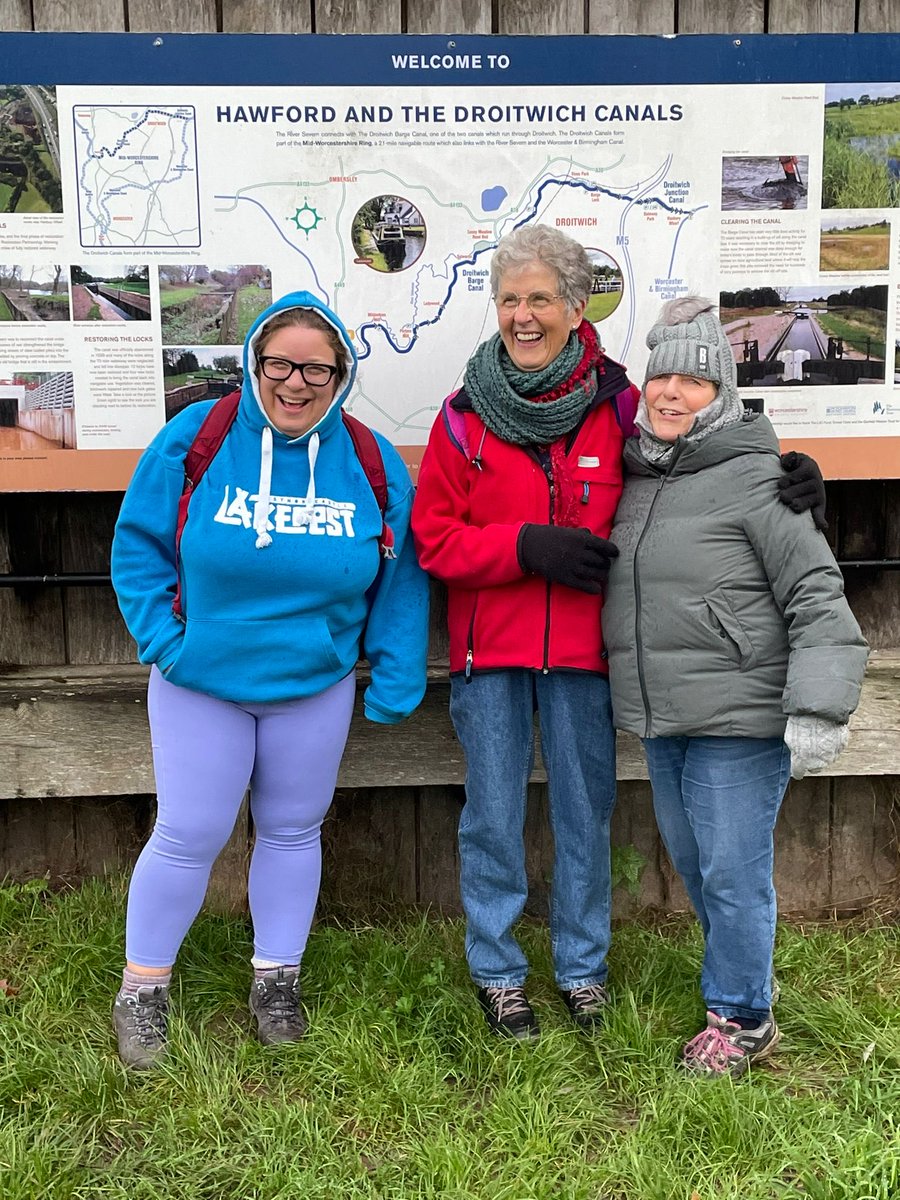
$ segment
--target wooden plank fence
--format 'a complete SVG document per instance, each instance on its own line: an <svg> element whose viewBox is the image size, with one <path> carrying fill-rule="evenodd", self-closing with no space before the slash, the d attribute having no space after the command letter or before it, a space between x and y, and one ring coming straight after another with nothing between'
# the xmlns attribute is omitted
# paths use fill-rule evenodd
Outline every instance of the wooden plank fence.
<svg viewBox="0 0 900 1200"><path fill-rule="evenodd" d="M900 31L900 0L646 0L629 5L609 0L491 0L307 0L196 0L189 6L166 0L0 0L0 30L277 33L724 34ZM456 908L455 827L462 796L457 782L346 786L339 791L326 828L326 897L366 905L385 898ZM896 893L898 780L862 763L859 776L812 779L792 788L780 826L779 884L785 909L852 909L877 894ZM0 874L84 875L128 865L150 826L153 799L151 794L54 796L47 790L0 801ZM27 667L59 668L62 688L69 671L134 663L134 649L117 612L110 588L0 588L0 672ZM0 495L0 571L27 574L108 570L109 543L120 499L118 494ZM900 480L829 484L830 540L839 559L900 558ZM619 913L633 912L642 903L678 908L686 903L659 846L645 781L626 777L621 783L614 838L622 854L638 854L647 865L636 893L618 888ZM900 572L868 568L847 572L847 594L874 648L900 647ZM531 784L529 864L534 912L544 908L550 857L545 784ZM219 902L239 905L250 829L243 824L218 869ZM442 596L437 592L431 650L437 661L446 657Z"/></svg>

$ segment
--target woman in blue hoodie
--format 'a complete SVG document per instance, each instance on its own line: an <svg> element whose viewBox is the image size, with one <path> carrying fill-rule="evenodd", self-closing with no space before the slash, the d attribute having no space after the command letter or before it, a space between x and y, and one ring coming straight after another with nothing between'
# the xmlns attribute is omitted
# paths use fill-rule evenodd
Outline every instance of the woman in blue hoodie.
<svg viewBox="0 0 900 1200"><path fill-rule="evenodd" d="M388 482L388 508L383 515L339 411L356 377L356 353L340 319L308 292L286 295L258 318L245 342L243 387L235 422L192 493L187 521L176 552L177 509L185 481L185 458L212 403L190 405L160 432L142 456L122 506L113 544L112 575L120 607L143 662L152 664L148 701L158 798L157 822L135 868L129 891L125 969L113 1012L121 1059L134 1068L149 1068L165 1050L169 984L176 954L203 901L212 863L228 839L248 785L256 836L249 877L249 898L254 930L254 984L249 998L261 1042L294 1041L304 1033L297 978L320 886L320 826L331 801L355 698L355 664L362 653L372 665L364 712L375 723L398 723L416 707L424 693L427 634L427 579L418 567L408 527L413 492L406 468L389 442L378 436ZM385 522L394 535L395 557L382 557L379 544ZM179 585L183 616L173 613L173 598Z"/></svg>

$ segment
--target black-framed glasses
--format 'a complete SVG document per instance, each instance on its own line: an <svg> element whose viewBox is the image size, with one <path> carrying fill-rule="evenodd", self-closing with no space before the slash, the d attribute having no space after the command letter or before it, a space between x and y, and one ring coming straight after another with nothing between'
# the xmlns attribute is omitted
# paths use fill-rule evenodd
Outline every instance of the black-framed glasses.
<svg viewBox="0 0 900 1200"><path fill-rule="evenodd" d="M284 358L272 356L260 356L258 360L263 375L270 380L278 382L286 382L295 371L299 372L304 383L312 387L326 387L338 373L338 367L329 364L319 363L298 363Z"/></svg>

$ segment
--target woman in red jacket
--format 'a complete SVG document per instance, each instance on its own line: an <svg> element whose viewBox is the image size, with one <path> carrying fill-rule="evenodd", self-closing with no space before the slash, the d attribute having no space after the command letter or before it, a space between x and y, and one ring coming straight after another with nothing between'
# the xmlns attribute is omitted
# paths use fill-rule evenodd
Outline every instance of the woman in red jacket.
<svg viewBox="0 0 900 1200"><path fill-rule="evenodd" d="M576 1025L588 1031L603 1018L610 932L610 820L615 798L614 734L601 625L602 592L616 548L607 540L622 487L622 452L640 396L620 365L604 355L592 325L582 318L594 283L591 263L582 245L552 227L538 225L519 228L499 241L491 262L491 281L500 331L478 347L467 367L463 389L447 399L432 431L421 469L411 523L422 566L448 586L452 719L467 759L466 798L459 825L462 899L467 918L466 954L490 1030L522 1039L538 1036L538 1022L523 990L528 964L512 932L528 898L523 835L528 780L533 762L533 717L538 711L556 856L550 901L550 929L556 981Z"/></svg>
<svg viewBox="0 0 900 1200"><path fill-rule="evenodd" d="M533 762L533 714L539 713L556 854L550 905L550 924L557 984L577 1024L590 1028L605 1006L610 901L609 824L615 797L614 738L600 624L602 593L614 549L607 540L622 485L621 455L638 396L621 366L603 356L593 326L582 318L592 287L592 265L582 246L551 227L528 225L502 239L492 259L491 278L500 331L476 350L468 365L463 389L450 398L433 429L420 473L412 523L422 565L449 587L451 715L467 759L466 803L460 819L461 892L468 923L466 946L469 966L491 1030L521 1038L536 1037L539 1027L523 990L528 964L511 930L523 910L527 892L523 835L527 782Z"/></svg>

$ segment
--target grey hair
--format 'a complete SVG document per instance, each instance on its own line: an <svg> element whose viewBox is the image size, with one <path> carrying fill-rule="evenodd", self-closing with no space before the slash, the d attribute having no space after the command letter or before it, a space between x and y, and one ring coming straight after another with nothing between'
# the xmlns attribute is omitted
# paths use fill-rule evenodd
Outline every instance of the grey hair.
<svg viewBox="0 0 900 1200"><path fill-rule="evenodd" d="M656 321L657 325L672 326L689 323L702 313L708 312L715 316L715 306L712 301L697 295L686 295L670 300L664 304Z"/></svg>
<svg viewBox="0 0 900 1200"><path fill-rule="evenodd" d="M593 272L591 261L582 245L569 236L549 225L524 225L501 238L493 255L490 270L491 292L496 295L502 275L521 270L537 262L553 271L556 275L558 291L570 312L589 300L592 294Z"/></svg>

